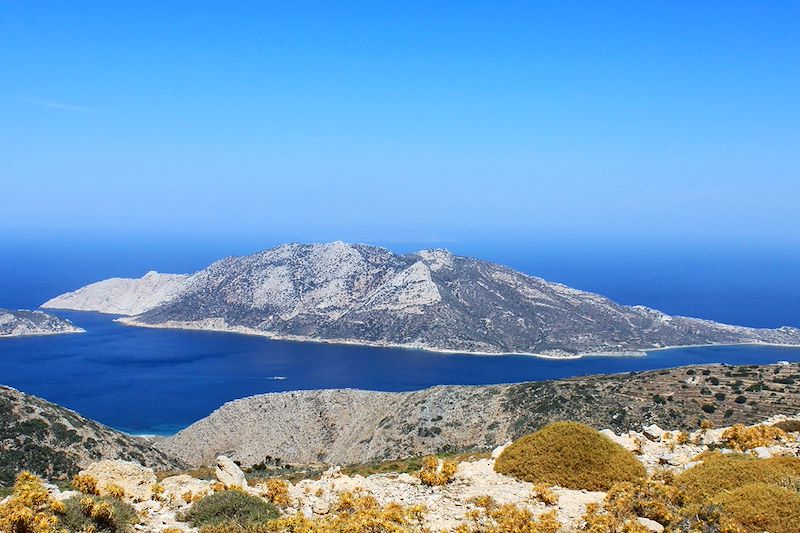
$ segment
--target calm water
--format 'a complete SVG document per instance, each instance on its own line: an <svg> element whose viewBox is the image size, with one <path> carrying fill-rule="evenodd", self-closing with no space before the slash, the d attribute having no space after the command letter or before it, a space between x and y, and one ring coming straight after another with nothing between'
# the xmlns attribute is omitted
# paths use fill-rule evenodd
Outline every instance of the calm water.
<svg viewBox="0 0 800 533"><path fill-rule="evenodd" d="M488 384L651 369L698 363L758 364L783 360L800 361L800 349L749 347L690 348L655 352L639 358L587 358L568 362L516 356L492 357L435 354L417 351L274 341L262 338L220 333L130 328L114 323L112 317L91 313L59 312L89 331L80 335L0 340L0 382L58 403L121 430L137 433L171 433L208 414L226 401L258 393L287 390L350 387L389 391L412 390L439 384ZM792 255L729 251L715 254L660 249L603 250L592 246L568 249L553 247L505 248L464 245L454 251L508 264L530 273L607 295L623 303L649 305L674 313L762 327L800 326L800 261ZM273 243L254 248L138 242L99 245L94 239L78 242L16 240L0 238L0 307L34 308L51 296L113 275L138 276L151 269L169 272L191 272L226 254L246 253ZM420 249L422 245L406 245L406 250Z"/></svg>
<svg viewBox="0 0 800 533"><path fill-rule="evenodd" d="M81 335L2 340L0 344L0 375L4 383L54 401L116 428L135 433L171 433L204 416L228 400L259 393L288 390L350 387L391 391L412 390L439 384L484 384L538 380L599 373L642 370L698 363L723 362L734 364L769 363L781 360L800 361L800 349L739 347L692 348L654 352L645 357L623 358L588 358L572 361L557 361L518 356L488 357L434 354L417 351L274 341L263 338L221 333L131 328L114 323L111 317L92 313L60 312L89 331Z"/></svg>

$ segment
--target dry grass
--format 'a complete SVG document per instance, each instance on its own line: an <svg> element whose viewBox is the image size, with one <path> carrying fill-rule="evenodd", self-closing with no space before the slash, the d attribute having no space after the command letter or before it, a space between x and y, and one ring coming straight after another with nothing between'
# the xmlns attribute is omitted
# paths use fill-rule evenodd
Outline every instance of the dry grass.
<svg viewBox="0 0 800 533"><path fill-rule="evenodd" d="M569 422L558 422L549 425L534 433L521 438L506 448L497 460L495 466L497 472L535 483L542 483L575 489L598 490L607 490L616 483L626 481L634 482L645 477L645 468L631 453L593 429L581 424Z"/></svg>

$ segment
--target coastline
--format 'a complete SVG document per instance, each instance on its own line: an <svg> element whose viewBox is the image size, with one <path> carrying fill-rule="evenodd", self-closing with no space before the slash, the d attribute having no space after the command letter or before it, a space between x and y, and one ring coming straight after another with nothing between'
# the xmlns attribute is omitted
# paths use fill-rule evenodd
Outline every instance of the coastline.
<svg viewBox="0 0 800 533"><path fill-rule="evenodd" d="M325 339L295 335L283 335L241 326L229 326L219 321L187 322L170 321L165 323L152 324L136 321L135 317L121 316L114 321L129 326L153 329L172 329L229 333L263 337L273 340L310 343L358 346L414 350L442 354L482 356L520 356L533 357L550 360L576 360L588 357L646 357L649 352L653 352L691 348L737 346L758 346L784 348L800 348L800 345L759 342L691 344L638 349L615 352L609 351L559 355L522 352L492 352L449 349L413 344L388 343L350 339Z"/></svg>

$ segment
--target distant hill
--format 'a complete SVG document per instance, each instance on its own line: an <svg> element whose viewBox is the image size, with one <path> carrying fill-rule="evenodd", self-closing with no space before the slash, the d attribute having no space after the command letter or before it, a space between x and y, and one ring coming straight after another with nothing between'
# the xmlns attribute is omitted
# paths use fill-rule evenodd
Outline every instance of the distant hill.
<svg viewBox="0 0 800 533"><path fill-rule="evenodd" d="M260 334L276 338L352 343L489 354L518 353L563 357L585 354L634 352L661 347L700 344L766 343L800 345L800 330L795 328L761 329L726 325L706 320L670 316L647 307L619 305L608 298L530 276L500 265L451 254L445 250L427 250L400 256L383 248L334 242L327 244L286 244L254 255L225 258L190 276L150 273L138 280L115 278L90 285L47 301L43 307L86 310L133 315L121 321L127 324L151 327L206 329Z"/></svg>
<svg viewBox="0 0 800 533"><path fill-rule="evenodd" d="M75 412L37 397L23 393L12 388L0 386L0 471L0 486L12 484L17 473L25 469L50 480L67 479L91 463L103 459L122 459L131 460L158 469L179 468L182 463L152 446L151 442L141 438L132 437L85 418Z"/></svg>
<svg viewBox="0 0 800 533"><path fill-rule="evenodd" d="M262 394L227 403L212 414L156 445L192 465L208 464L221 452L248 466L271 460L294 463L350 464L452 451L489 449L533 431L547 423L558 420L580 421L597 428L610 428L617 432L638 431L650 424L685 430L697 429L700 419L712 420L715 426L758 422L775 414L798 415L800 411L800 364L735 367L716 365L603 376L592 376L553 381L491 386L442 386L411 392L394 393L353 390L302 391Z"/></svg>
<svg viewBox="0 0 800 533"><path fill-rule="evenodd" d="M86 331L81 328L75 326L69 321L41 311L12 310L0 309L0 338L9 337L48 335L74 333L80 333Z"/></svg>

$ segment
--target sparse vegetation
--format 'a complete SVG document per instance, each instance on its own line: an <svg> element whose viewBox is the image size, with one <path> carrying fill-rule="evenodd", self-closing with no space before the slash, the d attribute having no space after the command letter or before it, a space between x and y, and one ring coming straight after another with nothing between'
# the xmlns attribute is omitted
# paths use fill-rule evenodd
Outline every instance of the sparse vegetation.
<svg viewBox="0 0 800 533"><path fill-rule="evenodd" d="M519 439L505 449L496 462L495 468L498 472L535 483L543 483L576 489L597 490L607 490L617 482L639 480L645 476L645 469L634 455L595 430L581 424L565 422L551 424L532 434Z"/></svg>

